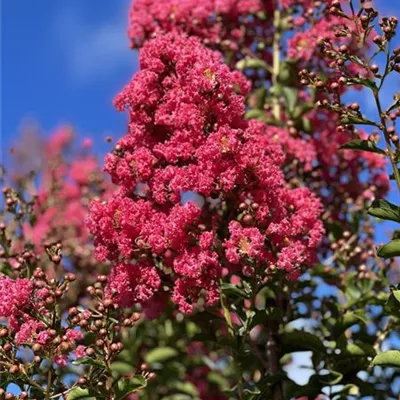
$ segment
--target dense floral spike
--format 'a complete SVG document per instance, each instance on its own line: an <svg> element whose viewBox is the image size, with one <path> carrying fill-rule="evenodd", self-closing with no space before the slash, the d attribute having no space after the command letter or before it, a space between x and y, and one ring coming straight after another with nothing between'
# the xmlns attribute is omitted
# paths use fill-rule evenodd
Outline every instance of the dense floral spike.
<svg viewBox="0 0 400 400"><path fill-rule="evenodd" d="M284 167L286 179L293 180L294 185L300 179L323 199L324 206L329 209L343 205L347 207L346 203L363 204L364 194L371 193L369 181L379 175L383 180L378 185L375 195L384 194L388 186L388 180L383 177L385 165L382 161L370 168L370 158L379 160L381 156L375 155L356 154L353 161L349 160L350 151L345 154L338 152L339 147L347 140L351 140L351 133L336 132L337 122L335 115L312 111L307 116L315 133L311 136L292 126L285 128L270 127L267 131L267 135L282 146L286 156ZM367 31L358 23L350 22L338 13L330 13L331 5L339 11L341 2L332 0L318 1L281 0L277 2L261 2L257 10L272 16L274 10L279 12L284 21L289 8L297 10L290 29L292 33L288 38L285 50L286 56L297 62L299 67L304 67L312 63L312 69L326 69L329 81L336 81L339 77L332 69L332 57L321 56L320 47L322 42L355 54L360 54L366 49L360 47L353 33L366 34L366 43L370 42L374 31ZM204 33L191 28L195 19L187 17L197 10L201 10L206 15L212 8L211 3L215 3L215 10L229 9L230 1L216 2L212 1L187 7L185 2L179 2L178 6L146 0L133 2L130 15L130 26L129 35L138 48L144 45L145 40L169 30L186 33L199 39L205 44L222 51L225 57L225 62L229 63L229 52L215 45L211 39L204 40ZM269 55L257 45L257 35L253 32L257 32L262 28L258 28L253 31L244 25L243 32L250 32L252 46L251 57L267 60ZM340 171L336 175L349 173L357 182L350 188L344 187L337 178L332 179L333 170L331 165L340 165ZM348 76L355 77L367 74L354 62L345 62L341 68ZM171 161L180 154L189 156L187 143L176 143L167 159ZM119 180L126 179L132 184L132 170L124 167L123 161L119 167ZM171 168L159 175L161 180L159 190L164 190L164 182L175 177L175 170ZM154 160L147 151L138 153L134 157L141 157L143 165L151 166ZM260 69L249 72L246 68L246 74L257 88ZM330 218L345 220L342 210L328 214ZM298 90L298 96L307 102L312 103L306 91ZM215 33L219 35L218 43L224 42L221 30L213 31L208 29L210 35ZM252 13L254 4L244 7L240 10L246 14ZM235 172L228 170L224 179L228 185L230 180ZM147 176L135 171L136 179L147 181ZM274 37L268 31L263 31L264 41ZM218 19L208 19L213 27L218 26ZM370 173L371 179L362 182L360 177ZM166 156L169 149L162 145L158 147ZM140 135L142 131L134 124L135 134ZM327 187L323 182L335 182L334 186ZM187 21L181 24L175 14ZM246 44L238 45L243 52L246 48ZM347 90L344 85L340 84L340 91ZM153 93L147 86L145 93ZM138 21L148 21L143 26ZM339 56L343 59L343 54L336 50ZM197 176L194 171L190 171L191 176ZM170 114L174 121L177 114ZM191 123L198 120L196 115ZM210 135L210 143L215 140ZM258 20L250 18L254 23ZM242 3L237 2L237 8ZM160 193L160 198L166 194Z"/></svg>
<svg viewBox="0 0 400 400"><path fill-rule="evenodd" d="M191 312L200 296L208 306L218 301L218 282L225 264L239 264L246 275L264 273L269 264L275 264L291 278L297 278L301 266L309 263L322 236L322 223L318 220L322 210L318 200L306 189L291 190L287 188L280 168L285 159L283 152L263 123L243 120L245 109L243 95L249 91L249 85L244 76L222 64L220 55L203 47L197 39L169 33L145 44L140 55L140 70L114 101L119 110L128 109L130 114L129 133L116 144L114 152L107 156L106 169L119 188L114 199L107 203L93 202L90 208L89 228L94 235L98 259L115 261L123 259L124 263L117 266L110 277L109 296L115 291L115 299L122 305L131 305L135 302L145 302L158 287L153 275L156 263L163 280L168 278L174 286L172 298L184 312ZM142 282L147 282L147 271L151 272L151 283L145 295L141 288ZM182 204L184 193L191 193L198 205L191 201ZM165 275L171 267L174 274Z"/></svg>
<svg viewBox="0 0 400 400"><path fill-rule="evenodd" d="M206 43L212 46L219 46L224 45L233 49L237 49L237 41L243 40L246 25L250 25L250 21L243 22L249 14L254 14L262 10L262 0L206 0L200 3L194 0L169 0L162 2L151 0L135 0L132 4L129 19L129 29L128 33L133 47L142 47L146 40L153 38L155 34L168 32L185 33L198 37Z"/></svg>

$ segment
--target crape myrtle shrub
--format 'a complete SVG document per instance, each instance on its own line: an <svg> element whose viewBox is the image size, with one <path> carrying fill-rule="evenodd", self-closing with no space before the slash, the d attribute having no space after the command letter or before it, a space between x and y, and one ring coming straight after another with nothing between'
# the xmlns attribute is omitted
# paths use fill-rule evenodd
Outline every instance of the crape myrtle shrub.
<svg viewBox="0 0 400 400"><path fill-rule="evenodd" d="M392 181L396 197L400 188L400 152L395 120L400 116L400 102L398 94L386 110L382 90L388 76L400 72L400 49L395 47L397 18L380 16L369 1L259 0L167 0L136 0L130 8L128 34L131 46L139 51L139 69L114 100L115 107L129 117L126 133L112 147L102 166L92 154L89 141L74 147L71 128L63 127L34 148L25 139L12 151L16 162L3 174L4 197L0 238L1 249L0 314L4 321L0 333L1 396L8 399L287 399L398 399L400 352L396 349L399 324L400 289L395 259L400 253L398 230L387 245L376 246L376 219L400 222L400 208L386 200ZM310 373L306 385L296 375L292 354L300 351ZM361 93L377 107L371 118L354 99Z"/></svg>

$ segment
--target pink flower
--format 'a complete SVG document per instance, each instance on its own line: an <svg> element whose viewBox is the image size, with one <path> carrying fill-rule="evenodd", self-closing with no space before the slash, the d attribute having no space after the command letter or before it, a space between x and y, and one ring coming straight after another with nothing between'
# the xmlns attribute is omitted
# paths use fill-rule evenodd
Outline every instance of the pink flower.
<svg viewBox="0 0 400 400"><path fill-rule="evenodd" d="M141 47L145 41L159 33L171 32L186 33L197 36L206 42L215 45L223 40L228 41L237 38L237 34L235 30L239 23L243 24L243 19L250 14L254 13L262 9L262 1L258 0L205 0L199 3L194 0L167 0L163 2L159 2L155 0L135 0L130 11L130 22L128 34L132 42L132 47Z"/></svg>
<svg viewBox="0 0 400 400"><path fill-rule="evenodd" d="M75 357L78 358L82 358L86 356L85 352L86 348L86 347L80 344L75 350Z"/></svg>
<svg viewBox="0 0 400 400"><path fill-rule="evenodd" d="M258 258L262 259L264 255L264 244L265 236L261 234L258 228L243 228L240 223L236 221L232 221L229 225L230 238L224 244L226 257L228 261L234 264L238 264L241 260L241 258Z"/></svg>
<svg viewBox="0 0 400 400"><path fill-rule="evenodd" d="M149 300L158 289L161 283L160 277L157 272L156 268L146 263L129 264L125 263L115 265L108 279L108 285L106 289L106 295L111 298L115 299L120 306L129 307L136 303L141 303Z"/></svg>
<svg viewBox="0 0 400 400"><path fill-rule="evenodd" d="M73 342L81 340L83 337L83 335L81 331L72 329L68 329L66 332L66 336L68 340L73 341Z"/></svg>
<svg viewBox="0 0 400 400"><path fill-rule="evenodd" d="M22 324L18 331L16 335L15 340L18 345L22 345L26 343L32 342L38 331L39 330L44 328L44 324L41 322L36 321L32 319L28 319L27 321Z"/></svg>
<svg viewBox="0 0 400 400"><path fill-rule="evenodd" d="M4 317L8 317L28 306L29 306L32 292L33 290L33 284L30 280L26 279L19 279L13 280L8 277L3 277L5 278L0 279L0 316Z"/></svg>
<svg viewBox="0 0 400 400"><path fill-rule="evenodd" d="M67 366L68 356L64 354L62 354L55 357L54 361L57 365L57 366L61 367L65 367Z"/></svg>
<svg viewBox="0 0 400 400"><path fill-rule="evenodd" d="M82 345L78 345L75 351L75 354L76 358L82 358L86 356L85 352L86 348L86 347Z"/></svg>
<svg viewBox="0 0 400 400"><path fill-rule="evenodd" d="M38 334L36 338L36 342L42 345L44 345L49 341L51 337L49 333L47 331L43 330Z"/></svg>

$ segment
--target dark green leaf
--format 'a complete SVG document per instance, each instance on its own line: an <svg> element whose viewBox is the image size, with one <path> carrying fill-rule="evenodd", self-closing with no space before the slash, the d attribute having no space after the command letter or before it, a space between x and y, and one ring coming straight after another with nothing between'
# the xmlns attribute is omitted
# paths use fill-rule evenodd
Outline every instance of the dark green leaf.
<svg viewBox="0 0 400 400"><path fill-rule="evenodd" d="M246 299L250 297L245 293L245 291L239 288L235 285L228 283L223 283L221 287L222 291L227 295L233 295L231 296L241 297Z"/></svg>
<svg viewBox="0 0 400 400"><path fill-rule="evenodd" d="M384 220L391 220L396 222L400 222L400 207L397 206L385 200L381 199L376 199L378 200L374 200L370 207L368 209L368 214Z"/></svg>
<svg viewBox="0 0 400 400"><path fill-rule="evenodd" d="M354 312L346 312L341 319L335 326L333 330L333 336L338 337L343 333L349 328L355 325L360 323L365 324L366 322L365 318L361 315L358 314Z"/></svg>
<svg viewBox="0 0 400 400"><path fill-rule="evenodd" d="M365 151L372 152L380 154L385 155L385 151L375 146L375 144L367 140L356 139L341 146L340 149L348 149L360 151Z"/></svg>
<svg viewBox="0 0 400 400"><path fill-rule="evenodd" d="M78 365L89 365L105 369L105 367L104 363L98 360L94 359L90 357L81 357L83 358L79 358L74 361L73 360L73 364Z"/></svg>
<svg viewBox="0 0 400 400"><path fill-rule="evenodd" d="M395 290L390 294L384 307L385 314L397 316L399 319L400 317L400 290Z"/></svg>
<svg viewBox="0 0 400 400"><path fill-rule="evenodd" d="M322 387L318 376L313 375L307 384L303 386L299 385L291 380L286 380L283 385L284 395L284 399L290 399L302 397L314 398L321 394Z"/></svg>
<svg viewBox="0 0 400 400"><path fill-rule="evenodd" d="M141 375L137 375L131 378L119 380L117 384L116 397L117 400L122 400L126 398L129 394L134 393L145 387L146 387L147 383L146 379Z"/></svg>
<svg viewBox="0 0 400 400"><path fill-rule="evenodd" d="M393 232L392 239L393 240L400 239L400 230L396 230Z"/></svg>
<svg viewBox="0 0 400 400"><path fill-rule="evenodd" d="M325 347L321 340L315 335L311 333L303 331L293 331L291 332L287 332L282 334L282 343L286 353L294 352L299 351L308 351L310 350L325 353Z"/></svg>

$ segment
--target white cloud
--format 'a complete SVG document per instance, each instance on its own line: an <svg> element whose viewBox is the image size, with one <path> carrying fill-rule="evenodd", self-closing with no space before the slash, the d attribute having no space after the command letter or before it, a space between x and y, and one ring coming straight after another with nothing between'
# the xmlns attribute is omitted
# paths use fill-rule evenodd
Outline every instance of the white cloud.
<svg viewBox="0 0 400 400"><path fill-rule="evenodd" d="M72 78L81 81L89 81L98 80L115 71L120 67L133 64L134 57L133 53L129 48L129 44L127 36L127 18L128 2L125 0L118 3L119 7L113 15L104 15L101 20L90 20L83 18L81 9L77 7L70 7L61 11L55 21L54 28L65 55L65 59Z"/></svg>

